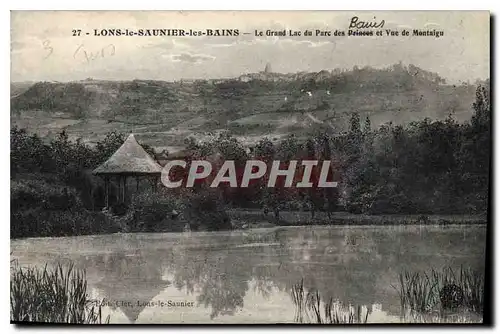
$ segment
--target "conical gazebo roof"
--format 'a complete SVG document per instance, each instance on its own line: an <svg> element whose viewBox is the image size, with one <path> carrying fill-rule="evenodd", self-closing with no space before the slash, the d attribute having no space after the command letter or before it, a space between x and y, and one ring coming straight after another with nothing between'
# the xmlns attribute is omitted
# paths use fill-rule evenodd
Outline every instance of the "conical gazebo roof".
<svg viewBox="0 0 500 334"><path fill-rule="evenodd" d="M123 175L144 175L161 174L162 167L139 145L133 134L130 134L126 140L118 150L106 161L93 171L94 174L105 174L112 175L110 174Z"/></svg>

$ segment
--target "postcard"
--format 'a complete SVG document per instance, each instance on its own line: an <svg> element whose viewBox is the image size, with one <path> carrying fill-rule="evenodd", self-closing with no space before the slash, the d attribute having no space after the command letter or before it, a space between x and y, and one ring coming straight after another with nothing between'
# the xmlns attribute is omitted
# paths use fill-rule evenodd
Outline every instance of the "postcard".
<svg viewBox="0 0 500 334"><path fill-rule="evenodd" d="M10 176L10 318L12 323L133 324L314 324L489 323L487 275L491 142L490 79L490 12L483 11L11 11Z"/></svg>

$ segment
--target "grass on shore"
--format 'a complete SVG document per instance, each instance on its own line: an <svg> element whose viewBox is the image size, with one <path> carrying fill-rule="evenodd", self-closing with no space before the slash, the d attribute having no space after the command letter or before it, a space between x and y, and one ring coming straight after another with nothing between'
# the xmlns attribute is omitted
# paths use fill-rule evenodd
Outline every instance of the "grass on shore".
<svg viewBox="0 0 500 334"><path fill-rule="evenodd" d="M72 264L64 270L63 265L59 265L50 271L47 266L42 270L30 267L24 268L15 266L11 269L10 296L11 321L28 322L66 323L85 324L96 324L109 323L109 315L103 322L101 308L97 307L90 302L87 293L87 284L84 272L74 269Z"/></svg>

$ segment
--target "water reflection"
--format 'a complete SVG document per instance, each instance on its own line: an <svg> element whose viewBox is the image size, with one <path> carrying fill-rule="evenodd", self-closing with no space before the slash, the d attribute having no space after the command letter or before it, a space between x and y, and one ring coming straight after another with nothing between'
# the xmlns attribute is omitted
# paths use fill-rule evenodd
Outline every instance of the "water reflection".
<svg viewBox="0 0 500 334"><path fill-rule="evenodd" d="M374 315L400 315L399 298L396 290L390 285L396 283L398 272L404 268L417 270L463 265L484 271L485 228L471 228L443 229L427 227L423 230L408 228L292 228L224 233L203 233L159 235L150 234L100 237L99 242L86 240L83 245L73 241L64 247L69 257L81 267L86 268L90 286L97 290L98 297L121 302L110 308L122 312L133 323L145 312L146 304L156 299L183 298L196 301L195 309L190 311L208 317L207 321L242 316L257 317L256 313L263 317L267 315L270 320L283 316L283 321L294 322L294 312L291 296L292 287L303 279L304 289L318 291L325 300L332 299L346 305L361 305ZM185 309L177 310L152 307L147 321L169 322L173 312L189 312ZM94 246L91 254L81 255L79 251L90 243ZM43 257L38 255L34 264L40 265L44 263ZM117 242L122 244L110 250L108 245ZM46 253L45 258L54 259L53 254ZM27 254L26 262L34 262ZM23 257L21 246L17 255ZM266 302L274 305L266 309ZM175 289L180 294L173 296ZM16 246L13 241L14 256Z"/></svg>
<svg viewBox="0 0 500 334"><path fill-rule="evenodd" d="M131 322L135 322L140 314L152 299L172 283L162 279L163 269L154 261L150 261L148 256L142 252L137 251L131 254L129 253L115 253L86 257L85 261L81 261L80 267L91 268L93 272L98 272L101 276L99 281L93 284L101 301L113 310L120 309Z"/></svg>

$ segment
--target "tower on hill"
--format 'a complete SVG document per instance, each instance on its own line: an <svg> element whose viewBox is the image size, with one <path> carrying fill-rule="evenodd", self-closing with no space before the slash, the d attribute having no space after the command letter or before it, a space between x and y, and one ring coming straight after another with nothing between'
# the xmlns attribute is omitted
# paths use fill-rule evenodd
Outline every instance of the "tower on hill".
<svg viewBox="0 0 500 334"><path fill-rule="evenodd" d="M269 63L267 63L264 70L265 73L272 73L272 71L271 64Z"/></svg>

